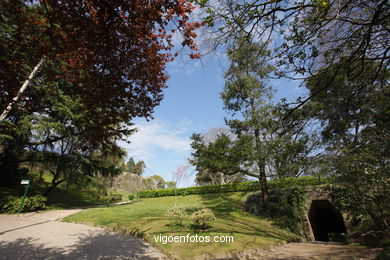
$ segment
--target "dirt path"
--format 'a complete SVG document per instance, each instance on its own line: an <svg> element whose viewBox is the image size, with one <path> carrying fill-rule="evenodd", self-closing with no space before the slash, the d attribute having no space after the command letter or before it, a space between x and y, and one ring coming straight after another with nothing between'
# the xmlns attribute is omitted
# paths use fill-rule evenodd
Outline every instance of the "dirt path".
<svg viewBox="0 0 390 260"><path fill-rule="evenodd" d="M39 213L30 213L18 215L0 215L0 259L8 259L12 260L21 259L31 260L38 259L143 259L147 260L152 259L168 259L148 244L137 238L121 235L96 227L92 227L81 224L59 222L59 220L81 210L57 210Z"/></svg>
<svg viewBox="0 0 390 260"><path fill-rule="evenodd" d="M247 257L241 259L250 259L273 260L370 260L376 259L376 255L379 253L379 249L369 249L361 247L344 245L340 244L333 243L316 243L291 243L265 251L258 255L254 256Z"/></svg>

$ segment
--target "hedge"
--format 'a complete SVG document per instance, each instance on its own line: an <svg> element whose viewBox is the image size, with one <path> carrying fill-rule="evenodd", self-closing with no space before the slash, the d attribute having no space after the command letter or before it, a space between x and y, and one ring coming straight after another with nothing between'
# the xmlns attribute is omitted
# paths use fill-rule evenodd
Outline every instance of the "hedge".
<svg viewBox="0 0 390 260"><path fill-rule="evenodd" d="M27 196L24 200L23 208L22 208L21 212L30 212L38 210L43 209L46 207L47 198L41 195L38 195L34 196ZM18 211L23 198L17 196L11 195L4 197L0 201L0 213L15 213Z"/></svg>
<svg viewBox="0 0 390 260"><path fill-rule="evenodd" d="M222 185L198 186L194 187L173 189L147 190L137 192L138 198L147 198L162 197L179 195L186 196L184 195L199 194L219 193L230 192L255 191L260 190L259 181L249 181L251 182L234 183ZM296 178L294 177L287 178L268 181L268 185L269 189L284 188L299 186L320 185L328 182L328 179L311 176L305 176Z"/></svg>

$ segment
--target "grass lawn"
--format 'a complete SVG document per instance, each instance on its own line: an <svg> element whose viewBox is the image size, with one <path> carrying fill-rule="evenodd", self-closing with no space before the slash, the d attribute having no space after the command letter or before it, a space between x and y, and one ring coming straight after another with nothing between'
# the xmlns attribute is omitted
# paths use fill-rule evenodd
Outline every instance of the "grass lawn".
<svg viewBox="0 0 390 260"><path fill-rule="evenodd" d="M277 242L290 240L298 237L287 231L278 228L272 225L270 221L251 215L243 211L241 206L243 202L250 193L240 192L231 193L198 195L181 196L177 197L177 204L185 208L188 214L190 214L202 205L212 209L215 214L217 219L207 231L202 232L198 232L191 229L189 220L184 221L184 226L173 225L173 220L165 216L166 210L174 205L175 197L167 197L146 199L127 205L104 208L99 208L89 209L68 217L63 220L67 222L75 222L107 227L124 234L130 234L142 237L151 244L159 248L168 255L182 259L198 255L209 254L218 254L237 251L241 251L271 245ZM154 236L165 235L188 235L186 234L210 235L208 236L225 235L233 236L235 242L231 243L170 243L164 244L155 242Z"/></svg>

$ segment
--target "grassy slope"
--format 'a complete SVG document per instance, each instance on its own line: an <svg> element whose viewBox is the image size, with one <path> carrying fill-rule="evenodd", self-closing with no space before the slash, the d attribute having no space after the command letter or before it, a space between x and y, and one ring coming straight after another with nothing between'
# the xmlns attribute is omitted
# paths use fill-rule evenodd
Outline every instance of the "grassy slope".
<svg viewBox="0 0 390 260"><path fill-rule="evenodd" d="M105 204L108 202L103 199L99 199L99 195L96 189L95 190L85 187L79 187L71 186L67 192L66 189L66 185L62 184L57 187L48 195L47 209L52 209L71 208L91 206ZM39 173L30 173L26 179L32 180L27 196L32 196L42 194L44 193L52 179L52 176L49 174L42 174L42 180L39 180ZM16 189L10 189L2 187L0 189L0 198L10 195L23 196L25 189L25 185L18 185ZM127 194L124 194L123 198L127 201Z"/></svg>
<svg viewBox="0 0 390 260"><path fill-rule="evenodd" d="M244 192L231 193L181 196L177 198L177 204L185 207L188 213L195 211L198 206L202 205L212 209L218 219L207 232L197 233L204 235L230 235L234 236L234 243L168 243L164 245L154 241L154 236L163 235L180 235L195 234L196 232L190 229L190 224L188 220L184 222L184 227L180 227L173 225L171 220L165 216L167 208L174 205L175 197L166 197L146 199L129 205L104 208L89 209L72 216L67 217L64 221L90 224L109 227L126 234L135 234L144 237L148 242L161 249L166 253L172 256L184 259L191 256L206 254L214 254L246 250L256 248L273 244L279 241L289 240L297 237L291 233L275 227L269 221L253 216L242 211L241 207L242 203L249 194Z"/></svg>

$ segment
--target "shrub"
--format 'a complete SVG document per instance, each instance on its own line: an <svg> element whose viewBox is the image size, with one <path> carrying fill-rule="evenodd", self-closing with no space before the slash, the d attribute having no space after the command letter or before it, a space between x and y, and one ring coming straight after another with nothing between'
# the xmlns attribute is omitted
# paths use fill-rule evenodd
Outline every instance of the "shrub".
<svg viewBox="0 0 390 260"><path fill-rule="evenodd" d="M182 196L194 194L208 194L212 193L235 192L258 191L260 188L258 181L251 181L249 182L235 183L220 185L201 186L185 188L174 189L152 190L146 190L137 192L137 195L141 198L149 198L171 196L176 196L174 195ZM328 182L328 179L324 178L320 178L312 176L305 176L301 177L295 178L294 177L268 181L268 185L270 189L275 189L297 187L301 186L316 185L324 184Z"/></svg>
<svg viewBox="0 0 390 260"><path fill-rule="evenodd" d="M107 203L117 202L122 200L122 195L120 194L110 194L112 195L101 196L100 198L103 200L107 201Z"/></svg>
<svg viewBox="0 0 390 260"><path fill-rule="evenodd" d="M168 208L166 215L167 216L173 218L175 224L182 226L183 225L183 221L187 216L187 215L184 209L180 206L174 206L170 208Z"/></svg>
<svg viewBox="0 0 390 260"><path fill-rule="evenodd" d="M204 229L210 226L211 222L215 221L215 216L213 212L210 209L206 208L202 208L195 212L191 215L191 219L193 222L194 227L195 227L198 229Z"/></svg>
<svg viewBox="0 0 390 260"><path fill-rule="evenodd" d="M134 200L135 199L135 195L133 194L129 194L128 197L129 200Z"/></svg>
<svg viewBox="0 0 390 260"><path fill-rule="evenodd" d="M41 195L35 195L37 196L27 197L25 198L23 206L21 212L29 212L41 209L44 209L46 205L47 198ZM4 198L0 203L0 211L6 213L16 213L19 209L22 199L22 197L19 198L19 197L11 195Z"/></svg>

